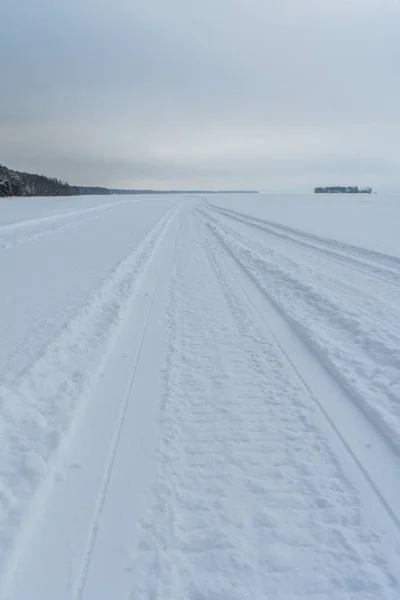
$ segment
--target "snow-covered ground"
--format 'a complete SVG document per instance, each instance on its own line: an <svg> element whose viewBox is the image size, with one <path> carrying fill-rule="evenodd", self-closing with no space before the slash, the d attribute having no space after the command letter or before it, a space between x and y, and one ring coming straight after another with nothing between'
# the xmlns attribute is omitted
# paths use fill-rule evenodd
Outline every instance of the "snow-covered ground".
<svg viewBox="0 0 400 600"><path fill-rule="evenodd" d="M0 269L2 284L0 334L0 600L212 600L220 599L349 600L396 599L400 598L400 242L397 232L400 198L393 196L282 196L211 195L207 197L175 196L67 199L19 199L0 202Z"/></svg>
<svg viewBox="0 0 400 600"><path fill-rule="evenodd" d="M399 195L338 194L288 195L218 195L217 205L234 210L245 212L255 217L295 228L324 237L331 238L387 254L400 255L400 237L398 233L398 224L400 220L400 202Z"/></svg>

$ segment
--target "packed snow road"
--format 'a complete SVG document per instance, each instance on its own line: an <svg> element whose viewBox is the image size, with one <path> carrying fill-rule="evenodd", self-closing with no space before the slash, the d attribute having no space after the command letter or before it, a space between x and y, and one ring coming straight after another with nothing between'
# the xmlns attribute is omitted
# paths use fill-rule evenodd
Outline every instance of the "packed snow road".
<svg viewBox="0 0 400 600"><path fill-rule="evenodd" d="M400 595L400 322L400 255L313 231L268 216L268 203L261 216L244 198L169 196L68 207L58 214L42 213L0 226L0 264L5 294L2 301L1 398L1 600L125 600L292 599L398 599Z"/></svg>

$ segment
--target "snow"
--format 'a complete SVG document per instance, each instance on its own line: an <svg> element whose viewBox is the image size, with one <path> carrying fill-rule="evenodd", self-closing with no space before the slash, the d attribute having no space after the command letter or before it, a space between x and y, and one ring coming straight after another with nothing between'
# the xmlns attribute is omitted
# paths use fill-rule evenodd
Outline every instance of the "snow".
<svg viewBox="0 0 400 600"><path fill-rule="evenodd" d="M128 201L124 196L116 200L107 196L71 196L67 197L51 197L53 198L27 197L0 198L0 227L4 228L11 225L22 228L34 222L38 222L44 219L48 222L55 217L62 217L72 213L84 213L92 209L96 210L105 207L127 202L131 204L135 200L130 196Z"/></svg>
<svg viewBox="0 0 400 600"><path fill-rule="evenodd" d="M25 199L1 204L0 256L3 290L0 306L1 442L0 465L0 599L12 600L207 599L397 599L400 594L400 306L400 247L394 229L400 199L393 196L343 197L212 195L205 197L175 196L67 199Z"/></svg>
<svg viewBox="0 0 400 600"><path fill-rule="evenodd" d="M252 216L299 229L304 231L358 246L367 249L400 256L400 238L397 227L400 217L399 195L338 194L289 195L224 195L218 196L218 204L223 207L248 213ZM213 197L210 202L216 202Z"/></svg>
<svg viewBox="0 0 400 600"><path fill-rule="evenodd" d="M293 323L300 335L305 337L338 380L346 386L355 400L400 451L400 396L396 395L396 389L400 376L400 330L399 309L396 303L400 289L400 263L389 263L389 258L374 257L375 261L371 264L372 251L364 251L362 257L353 257L354 250L351 246L345 256L341 245L339 254L333 241L321 248L315 244L314 238L303 234L300 243L298 232L294 238L291 228L282 235L282 227L271 232L260 220L242 218L236 213L222 211L241 229L250 230L251 238L244 236L223 226L225 232L230 231L231 235L225 236L225 242L257 280L259 284ZM268 245L259 241L268 233ZM340 269L331 269L339 258Z"/></svg>

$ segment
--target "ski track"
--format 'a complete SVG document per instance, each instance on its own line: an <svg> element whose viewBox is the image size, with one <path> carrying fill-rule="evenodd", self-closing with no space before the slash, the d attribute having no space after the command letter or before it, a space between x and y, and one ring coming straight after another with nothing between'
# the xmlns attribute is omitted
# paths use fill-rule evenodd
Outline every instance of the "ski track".
<svg viewBox="0 0 400 600"><path fill-rule="evenodd" d="M0 475L0 600L174 600L271 599L298 600L397 600L400 596L400 409L400 312L395 304L400 259L321 237L211 204L207 199L196 197L173 200L140 240L107 272L97 288L11 385L0 386L2 457ZM103 205L2 226L0 238L11 252L23 243L75 230L101 217L115 224L128 215ZM145 213L132 207L132 219ZM102 238L93 232L93 244Z"/></svg>

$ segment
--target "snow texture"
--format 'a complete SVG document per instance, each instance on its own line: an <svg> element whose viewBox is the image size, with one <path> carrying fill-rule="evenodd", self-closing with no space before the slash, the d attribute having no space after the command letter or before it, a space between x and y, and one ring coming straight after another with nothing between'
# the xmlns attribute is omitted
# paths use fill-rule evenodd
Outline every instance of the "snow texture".
<svg viewBox="0 0 400 600"><path fill-rule="evenodd" d="M100 198L41 200L10 202L0 228L0 264L4 289L1 301L0 388L0 600L110 600L302 599L393 600L400 597L400 344L400 247L390 228L399 210L393 197L335 198L210 195L206 197L172 196L115 200ZM373 229L370 224L377 214L383 216Z"/></svg>

